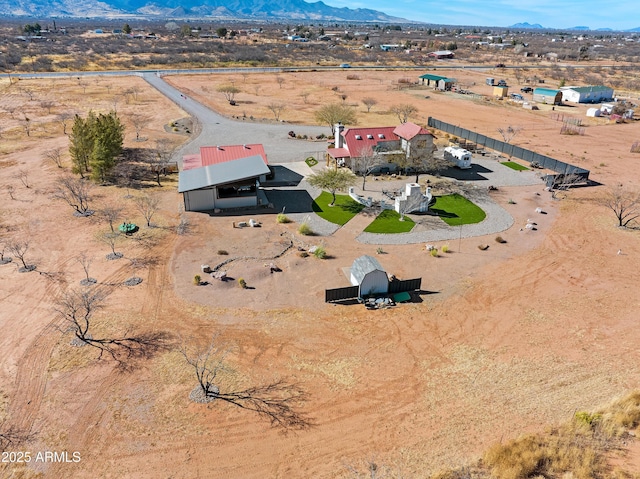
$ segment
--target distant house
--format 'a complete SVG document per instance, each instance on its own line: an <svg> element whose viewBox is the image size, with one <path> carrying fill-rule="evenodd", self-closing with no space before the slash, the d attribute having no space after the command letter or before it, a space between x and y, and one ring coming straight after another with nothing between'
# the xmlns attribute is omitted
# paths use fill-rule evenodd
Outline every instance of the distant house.
<svg viewBox="0 0 640 479"><path fill-rule="evenodd" d="M339 124L335 126L335 134L334 147L327 150L328 155L334 159L339 164L351 167L355 172L359 172L358 160L366 154L371 153L378 157L379 166L386 167L388 171L395 170L398 164L409 158L413 158L430 155L434 150L433 135L429 131L411 122L407 122L398 126L362 128L351 128L345 129L343 125Z"/></svg>
<svg viewBox="0 0 640 479"><path fill-rule="evenodd" d="M423 74L425 75L418 76L424 85L425 79L428 87L431 83L433 81L437 89L445 91L450 91L456 81L455 79L433 74Z"/></svg>
<svg viewBox="0 0 640 479"><path fill-rule="evenodd" d="M201 147L200 154L188 155L183 158L183 170L179 175L178 192L183 194L185 211L204 211L218 209L246 207L255 207L266 202L266 196L259 189L260 181L264 181L270 173L263 147L257 144L252 145L217 146Z"/></svg>
<svg viewBox="0 0 640 479"><path fill-rule="evenodd" d="M613 99L614 93L613 89L605 86L587 86L581 87L572 86L568 87L563 87L559 90L562 92L562 100L565 101L577 103L599 103L605 101L609 101Z"/></svg>
<svg viewBox="0 0 640 479"><path fill-rule="evenodd" d="M359 286L358 296L361 297L377 294L387 294L389 286L389 281L387 273L376 259L368 255L364 255L355 259L350 270L350 279L352 286Z"/></svg>
<svg viewBox="0 0 640 479"><path fill-rule="evenodd" d="M454 52L447 50L444 50L440 51L436 51L426 54L430 57L438 59L450 59L454 58Z"/></svg>
<svg viewBox="0 0 640 479"><path fill-rule="evenodd" d="M535 88L533 92L533 101L546 104L557 105L561 104L563 99L563 95L560 90L545 88Z"/></svg>

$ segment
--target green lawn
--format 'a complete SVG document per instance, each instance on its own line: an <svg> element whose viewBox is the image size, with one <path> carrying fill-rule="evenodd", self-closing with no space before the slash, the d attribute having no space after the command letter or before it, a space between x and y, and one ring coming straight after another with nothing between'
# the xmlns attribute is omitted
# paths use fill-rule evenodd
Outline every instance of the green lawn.
<svg viewBox="0 0 640 479"><path fill-rule="evenodd" d="M485 212L480 208L459 194L454 194L436 197L436 202L429 210L436 214L450 226L455 226L478 223L484 220L486 216Z"/></svg>
<svg viewBox="0 0 640 479"><path fill-rule="evenodd" d="M312 202L312 208L314 212L324 219L334 224L343 225L345 224L365 207L355 201L347 195L336 195L336 201L334 206L329 206L332 200L332 195L328 192L324 191Z"/></svg>
<svg viewBox="0 0 640 479"><path fill-rule="evenodd" d="M514 170L519 171L529 170L530 168L524 166L518 163L510 161L500 163Z"/></svg>
<svg viewBox="0 0 640 479"><path fill-rule="evenodd" d="M393 210L383 210L376 218L376 219L365 228L364 232L386 234L403 233L410 232L416 224L405 214L404 221L400 221L400 214Z"/></svg>
<svg viewBox="0 0 640 479"><path fill-rule="evenodd" d="M312 167L318 164L318 161L313 157L309 157L305 159L305 163L310 167Z"/></svg>

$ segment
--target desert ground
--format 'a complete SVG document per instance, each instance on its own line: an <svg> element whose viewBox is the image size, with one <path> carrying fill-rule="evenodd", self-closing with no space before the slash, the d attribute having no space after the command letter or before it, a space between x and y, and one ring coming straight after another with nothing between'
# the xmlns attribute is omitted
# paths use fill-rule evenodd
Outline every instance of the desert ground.
<svg viewBox="0 0 640 479"><path fill-rule="evenodd" d="M31 434L19 450L80 452L80 462L2 464L4 477L205 478L327 478L358 477L370 459L387 466L399 477L420 477L475 461L491 444L568 421L577 410L591 410L640 387L638 313L638 230L617 228L614 214L601 204L608 187L621 183L637 190L640 166L629 147L640 138L638 123L613 124L584 117L585 106L546 108L531 112L507 101L486 101L416 86L397 89L398 80L415 72L354 71L287 73L284 82L267 74L167 77L182 92L229 117L237 117L250 142L252 121L270 121L269 102L288 102L282 118L301 134L322 102L339 101L334 86L358 109L359 126L394 125L398 120L387 111L392 104L410 103L419 108L413 122L424 124L429 115L498 138L497 128L513 125L523 129L512 142L588 169L596 186L574 188L553 199L543 185L501 188L491 195L514 219L513 226L499 234L508 242L495 243L495 235L446 241L453 252L431 258L423 244L385 245L378 261L399 278L423 277L420 300L373 312L360 305L324 304L324 289L348 285L343 269L361 254L376 254L376 245L358 243L357 236L371 219L361 214L329 237L299 237L295 224L276 224L275 212L234 216L181 213L175 175L163 179L162 187L147 181L130 194L157 196L161 205L149 228L122 186L95 186L91 202L97 210L113 203L124 207L123 219L140 224L140 231L115 246L125 257L108 261L109 246L99 240L108 227L98 216L77 218L69 206L50 197L61 169L44 159L44 152L59 146L65 153L64 170L69 171L68 142L55 113L117 110L126 125L133 113L142 111L149 117L140 142L129 125L124 146L149 148L158 137L182 144L189 138L164 127L186 114L138 77L7 81L0 83L2 126L0 142L1 241L29 239L26 263L38 266L34 272L18 273L17 260L0 267L0 361L0 423ZM303 410L314 423L307 430L282 432L254 413L215 401L205 405L189 401L197 379L179 350L205 348L214 338L228 353L219 386L233 389L288 378L301 384L309 396ZM71 346L73 335L55 313L56 301L66 291L79 288L85 275L77 257L83 252L91 259L90 274L109 296L93 321L95 337L155 331L169 335L168 348L132 361L125 371L94 348ZM233 261L227 267L230 277L246 279L250 289L240 289L235 281L192 285L200 266L243 256L258 258ZM267 264L291 242L301 246L323 243L329 259L301 258L294 247L276 261L282 272L270 273ZM585 119L585 135L561 136L557 114ZM483 71L447 72L478 93L486 93ZM638 471L638 445L613 453L617 467ZM242 90L233 108L215 88L232 80ZM232 222L256 217L262 228L233 228ZM359 103L366 95L378 101L370 113ZM189 220L186 235L175 232L181 217ZM132 275L144 280L137 286L122 285ZM372 192L382 188L382 181L366 183ZM522 228L533 216L537 230ZM30 135L25 135L25 117L30 118ZM41 102L54 102L49 114Z"/></svg>

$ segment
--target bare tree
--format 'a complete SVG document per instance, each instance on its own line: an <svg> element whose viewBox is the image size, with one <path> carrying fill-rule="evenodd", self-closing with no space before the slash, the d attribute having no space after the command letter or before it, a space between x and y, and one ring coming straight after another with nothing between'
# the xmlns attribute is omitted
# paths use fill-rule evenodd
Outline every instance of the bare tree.
<svg viewBox="0 0 640 479"><path fill-rule="evenodd" d="M165 174L174 152L174 144L168 139L161 138L161 139L156 140L156 147L154 151L144 156L144 161L149 164L151 170L156 177L156 181L159 186L161 186L161 174Z"/></svg>
<svg viewBox="0 0 640 479"><path fill-rule="evenodd" d="M43 153L44 159L48 160L55 164L59 168L63 168L62 161L62 152L61 148L52 148L54 149L47 150Z"/></svg>
<svg viewBox="0 0 640 479"><path fill-rule="evenodd" d="M609 189L606 195L602 200L602 204L614 213L618 222L618 226L623 227L627 227L640 216L640 194L636 191L629 190L621 185L619 185Z"/></svg>
<svg viewBox="0 0 640 479"><path fill-rule="evenodd" d="M73 114L69 112L62 112L57 115L57 120L63 127L63 134L66 135L67 133L67 127L70 120L74 118Z"/></svg>
<svg viewBox="0 0 640 479"><path fill-rule="evenodd" d="M90 182L84 179L70 176L63 176L56 181L56 187L53 193L53 198L62 200L75 209L75 215L80 216L89 216L94 213L89 207L90 194L92 186Z"/></svg>
<svg viewBox="0 0 640 479"><path fill-rule="evenodd" d="M15 200L15 188L13 185L9 184L10 185L6 185L6 189L11 199L11 200Z"/></svg>
<svg viewBox="0 0 640 479"><path fill-rule="evenodd" d="M31 129L32 126L30 118L25 115L24 119L22 121L23 123L23 127L27 136L30 137Z"/></svg>
<svg viewBox="0 0 640 479"><path fill-rule="evenodd" d="M20 169L15 176L22 183L25 188L29 189L31 185L30 184L28 176L28 171L24 169Z"/></svg>
<svg viewBox="0 0 640 479"><path fill-rule="evenodd" d="M97 211L99 216L103 221L107 222L109 226L112 233L115 233L114 225L118 222L124 208L120 205L110 204L112 205L107 205Z"/></svg>
<svg viewBox="0 0 640 479"><path fill-rule="evenodd" d="M86 251L83 251L75 258L82 267L85 274L85 278L79 282L83 285L86 286L97 283L97 279L90 277L89 270L91 263L92 265L93 258L89 257Z"/></svg>
<svg viewBox="0 0 640 479"><path fill-rule="evenodd" d="M121 241L121 235L119 231L113 232L105 232L99 236L100 241L108 245L111 249L111 253L107 254L106 257L109 260L114 260L122 258L124 256L123 253L116 251L116 245Z"/></svg>
<svg viewBox="0 0 640 479"><path fill-rule="evenodd" d="M157 197L145 196L136 197L134 200L135 205L139 212L142 214L146 221L147 227L151 227L151 220L154 215L157 211L159 206L159 200Z"/></svg>
<svg viewBox="0 0 640 479"><path fill-rule="evenodd" d="M267 106L269 110L273 113L276 121L279 121L281 113L282 114L286 109L286 105L283 103L279 103L273 102L267 105Z"/></svg>
<svg viewBox="0 0 640 479"><path fill-rule="evenodd" d="M191 395L192 400L199 402L225 401L241 408L252 411L270 422L273 427L281 428L287 430L296 430L307 429L313 425L312 420L299 410L307 399L307 395L300 385L284 379L279 379L269 384L238 390L225 390L221 373L225 370L225 358L228 351L217 347L216 336L205 350L198 352L190 352L184 344L180 350L188 365L192 367L198 381L198 385Z"/></svg>
<svg viewBox="0 0 640 479"><path fill-rule="evenodd" d="M505 143L510 143L515 137L519 132L523 130L523 127L510 125L505 128L497 128L497 130L502 136Z"/></svg>
<svg viewBox="0 0 640 479"><path fill-rule="evenodd" d="M380 156L376 154L371 146L365 146L357 154L354 164L352 167L357 174L361 174L363 178L362 189L364 192L366 184L366 178L381 162Z"/></svg>
<svg viewBox="0 0 640 479"><path fill-rule="evenodd" d="M139 113L134 113L128 116L136 132L136 141L141 141L139 136L142 129L150 122L150 117L147 115Z"/></svg>
<svg viewBox="0 0 640 479"><path fill-rule="evenodd" d="M44 100L40 102L40 104L41 108L46 109L48 114L51 114L51 109L55 106L55 102L48 100Z"/></svg>
<svg viewBox="0 0 640 479"><path fill-rule="evenodd" d="M254 86L254 90L255 96L259 96L259 92L261 88L261 85L257 84L255 85Z"/></svg>
<svg viewBox="0 0 640 479"><path fill-rule="evenodd" d="M54 309L58 316L69 325L75 336L74 344L78 346L89 345L99 350L98 360L106 353L122 367L130 367L128 360L138 358L147 358L157 351L166 347L168 336L163 333L146 333L134 335L125 335L113 338L94 338L91 332L94 313L103 308L105 297L103 292L94 288L89 288L81 291L69 290L57 299Z"/></svg>
<svg viewBox="0 0 640 479"><path fill-rule="evenodd" d="M299 96L303 99L303 103L306 104L308 103L308 98L310 94L310 92L301 92Z"/></svg>
<svg viewBox="0 0 640 479"><path fill-rule="evenodd" d="M394 105L390 108L390 112L396 115L401 123L406 123L411 115L417 112L417 108L411 104L397 104L399 105Z"/></svg>
<svg viewBox="0 0 640 479"><path fill-rule="evenodd" d="M33 435L26 432L20 430L12 426L7 427L3 424L0 428L0 452L6 451L10 448L14 450L18 449L17 447L22 443L27 441L31 439Z"/></svg>
<svg viewBox="0 0 640 479"><path fill-rule="evenodd" d="M285 79L283 77L279 76L276 77L276 81L278 84L280 89L281 89L283 84L285 83Z"/></svg>
<svg viewBox="0 0 640 479"><path fill-rule="evenodd" d="M366 97L361 100L363 104L367 109L367 113L369 113L372 107L376 105L379 102L374 98L370 97Z"/></svg>
<svg viewBox="0 0 640 479"><path fill-rule="evenodd" d="M30 245L30 241L28 240L21 241L17 240L12 240L7 245L9 252L19 259L22 265L19 269L20 272L27 272L34 271L37 267L34 265L26 263L25 257Z"/></svg>

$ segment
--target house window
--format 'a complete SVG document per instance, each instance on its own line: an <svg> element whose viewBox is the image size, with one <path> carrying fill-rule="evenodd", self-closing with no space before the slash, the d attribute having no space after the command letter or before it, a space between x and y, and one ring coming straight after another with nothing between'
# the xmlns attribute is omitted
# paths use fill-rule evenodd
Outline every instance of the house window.
<svg viewBox="0 0 640 479"><path fill-rule="evenodd" d="M369 134L367 136L368 139L373 139L373 135Z"/></svg>
<svg viewBox="0 0 640 479"><path fill-rule="evenodd" d="M362 140L362 139L361 135L355 135L355 139L358 140Z"/></svg>
<svg viewBox="0 0 640 479"><path fill-rule="evenodd" d="M378 134L378 138L381 139L385 139L385 135L383 134Z"/></svg>

